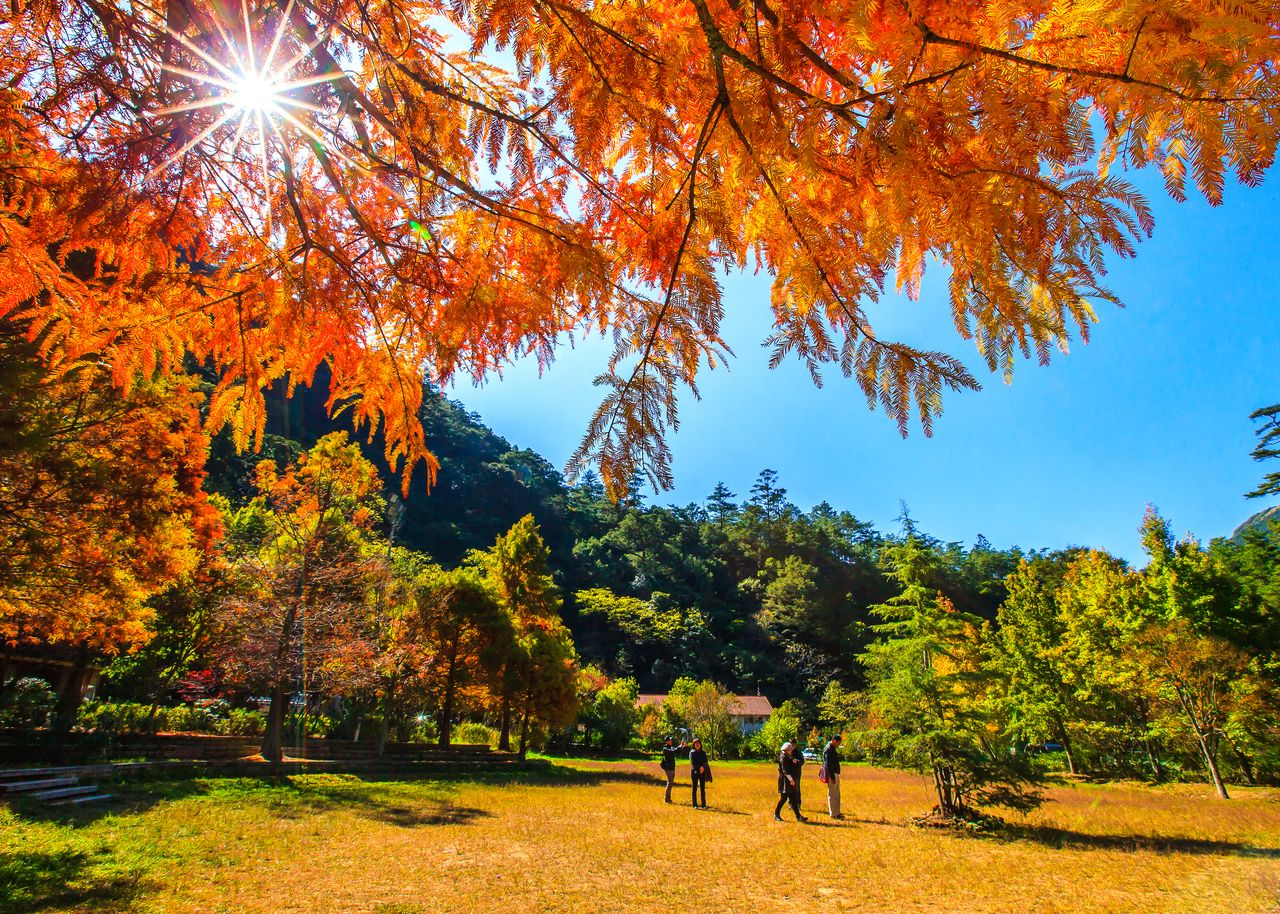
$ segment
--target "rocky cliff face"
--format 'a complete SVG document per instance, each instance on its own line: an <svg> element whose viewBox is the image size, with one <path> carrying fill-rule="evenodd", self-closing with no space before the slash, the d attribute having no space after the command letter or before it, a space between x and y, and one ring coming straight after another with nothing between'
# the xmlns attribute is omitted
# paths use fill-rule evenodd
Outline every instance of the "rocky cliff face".
<svg viewBox="0 0 1280 914"><path fill-rule="evenodd" d="M1252 528L1266 529L1272 521L1280 521L1280 505L1274 505L1256 513L1241 524L1232 532L1232 539L1240 537L1245 530Z"/></svg>

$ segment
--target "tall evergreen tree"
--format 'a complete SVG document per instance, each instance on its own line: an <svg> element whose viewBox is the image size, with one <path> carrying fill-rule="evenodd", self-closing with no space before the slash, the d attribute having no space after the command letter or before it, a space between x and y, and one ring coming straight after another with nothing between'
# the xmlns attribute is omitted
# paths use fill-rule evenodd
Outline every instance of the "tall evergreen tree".
<svg viewBox="0 0 1280 914"><path fill-rule="evenodd" d="M861 737L870 758L931 775L937 799L937 813L946 819L972 817L976 805L1004 805L1026 809L1039 802L1039 794L1029 789L1029 776L1009 753L991 743L982 703L986 674L980 664L979 618L960 612L929 583L939 569L937 553L911 535L902 544L884 549L883 563L900 588L900 593L872 610L883 621L874 628L880 636L862 656L868 675L868 728Z"/></svg>

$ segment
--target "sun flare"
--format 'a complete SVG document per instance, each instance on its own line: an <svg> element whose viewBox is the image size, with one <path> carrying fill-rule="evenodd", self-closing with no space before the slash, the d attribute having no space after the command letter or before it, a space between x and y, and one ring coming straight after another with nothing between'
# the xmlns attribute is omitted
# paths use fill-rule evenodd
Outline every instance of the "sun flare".
<svg viewBox="0 0 1280 914"><path fill-rule="evenodd" d="M227 101L228 107L240 108L246 114L269 116L276 113L282 104L287 104L289 100L278 91L277 81L265 74L251 74L243 75L237 82Z"/></svg>
<svg viewBox="0 0 1280 914"><path fill-rule="evenodd" d="M199 111L217 111L217 117L151 170L153 175L167 168L227 125L235 128L226 154L233 157L243 143L255 144L265 182L273 143L285 141L285 130L290 128L303 136L314 149L329 146L307 118L308 113L324 110L308 98L307 89L342 78L343 72L306 72L312 54L322 39L306 44L287 60L280 52L289 31L290 14L293 4L290 0L274 33L268 37L266 52L260 57L246 4L242 3L243 35L233 35L224 24L213 21L223 45L222 53L212 53L184 35L167 28L169 36L203 65L202 71L167 63L162 69L190 84L196 96L193 100L156 109L151 116L160 117Z"/></svg>

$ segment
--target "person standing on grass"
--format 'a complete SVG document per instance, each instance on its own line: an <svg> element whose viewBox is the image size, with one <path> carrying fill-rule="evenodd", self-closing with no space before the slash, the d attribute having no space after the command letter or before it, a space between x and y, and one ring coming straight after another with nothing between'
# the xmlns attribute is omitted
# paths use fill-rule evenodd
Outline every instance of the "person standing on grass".
<svg viewBox="0 0 1280 914"><path fill-rule="evenodd" d="M831 818L837 820L844 819L841 810L840 779L840 747L842 743L842 734L835 734L823 749L823 764L826 780L828 809Z"/></svg>
<svg viewBox="0 0 1280 914"><path fill-rule="evenodd" d="M782 821L780 814L784 805L789 803L798 821L803 822L807 821L800 811L801 792L800 783L800 775L803 759L794 743L787 741L781 748L778 760L778 786L779 798L774 815L775 820Z"/></svg>
<svg viewBox="0 0 1280 914"><path fill-rule="evenodd" d="M689 756L691 767L692 789L692 800L694 808L699 808L699 788L701 788L701 808L707 809L706 790L706 784L711 781L711 771L707 754L703 748L701 740L694 738Z"/></svg>
<svg viewBox="0 0 1280 914"><path fill-rule="evenodd" d="M669 736L664 739L660 766L666 776L665 801L669 805L672 801L672 792L677 764L676 759L677 752L685 748L686 744L683 738L677 748L674 743L673 738Z"/></svg>

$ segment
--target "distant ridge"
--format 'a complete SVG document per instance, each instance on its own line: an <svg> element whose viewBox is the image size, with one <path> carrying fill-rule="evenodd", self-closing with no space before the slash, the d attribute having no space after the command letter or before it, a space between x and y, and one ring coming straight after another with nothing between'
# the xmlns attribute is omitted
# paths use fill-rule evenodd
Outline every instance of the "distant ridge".
<svg viewBox="0 0 1280 914"><path fill-rule="evenodd" d="M1280 505L1274 505L1254 514L1237 527L1232 533L1231 539L1239 539L1246 530L1253 528L1265 530L1272 521L1280 521Z"/></svg>

